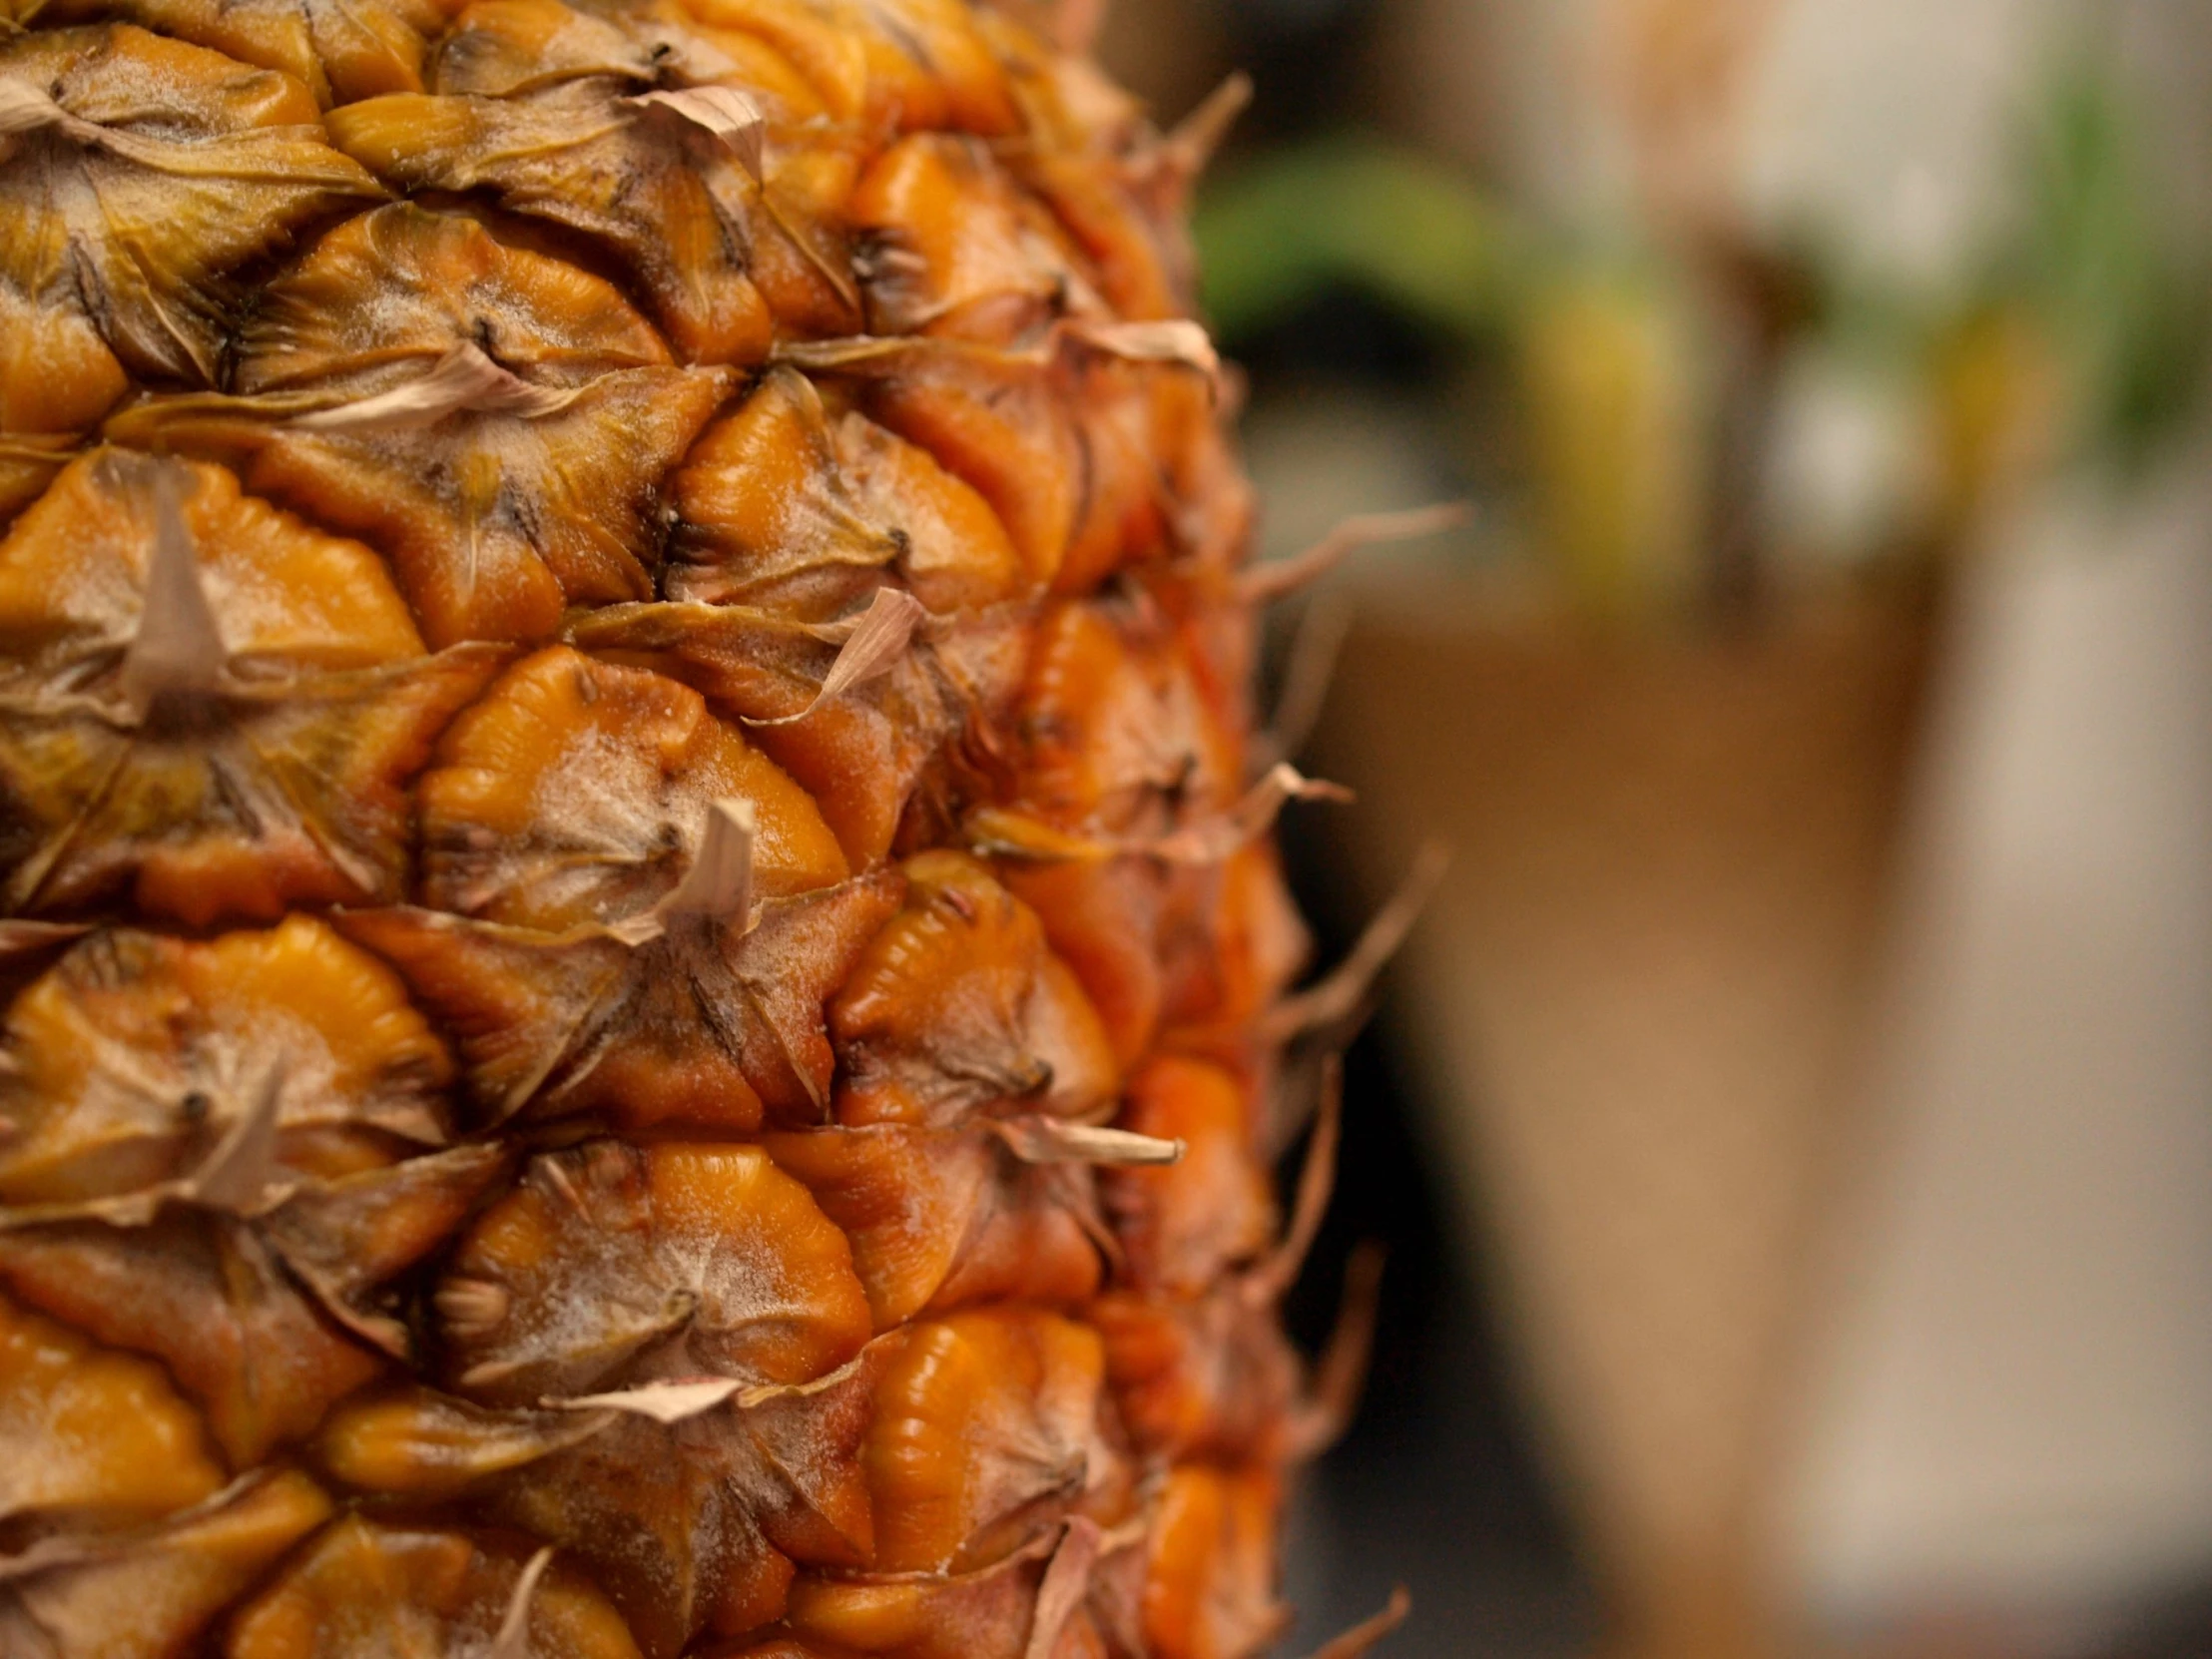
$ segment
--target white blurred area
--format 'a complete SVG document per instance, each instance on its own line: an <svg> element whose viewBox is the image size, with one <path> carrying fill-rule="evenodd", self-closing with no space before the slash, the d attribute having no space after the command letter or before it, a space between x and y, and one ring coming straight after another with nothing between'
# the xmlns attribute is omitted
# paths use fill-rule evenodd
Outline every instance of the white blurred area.
<svg viewBox="0 0 2212 1659"><path fill-rule="evenodd" d="M1900 918L1865 1089L1871 1171L1839 1238L1840 1317L1817 1355L1804 1464L1789 1499L1807 1595L1847 1624L1933 1607L1996 1610L2057 1651L2096 1638L2115 1617L2212 1574L2212 447L2197 443L2129 490L2077 479L2043 492L1995 530L1960 584L1950 651L1911 807ZM2107 42L2142 95L2169 172L2212 203L2212 7L2186 0L2092 6L2049 0L1797 0L1779 7L1744 118L1742 184L1756 217L1833 225L1836 243L1922 286L1956 280L1988 238L2016 110L2056 49Z"/></svg>
<svg viewBox="0 0 2212 1659"><path fill-rule="evenodd" d="M2003 1620L2039 1651L2067 1652L2157 1599L2212 1578L2212 450L2198 446L2125 500L2097 487L2066 490L2030 510L1966 578L1911 816L1904 892L1861 1109L1871 1120L1867 1173L1835 1244L1839 1314L1815 1350L1803 1460L1785 1496L1802 1593L1835 1624L1850 1627L1946 1608Z"/></svg>
<svg viewBox="0 0 2212 1659"><path fill-rule="evenodd" d="M2212 104L2205 92L2212 55L2212 9L2198 0L1404 0L1393 7L1382 76L1406 91L1424 139L1508 181L1514 193L1597 235L1636 216L1654 188L1775 234L1824 229L1847 256L1923 284L1958 281L2009 204L2018 111L2059 57L2085 47L2112 48L2162 111L2160 138L2177 177L2212 179ZM2212 193L2199 193L2197 211L2212 213Z"/></svg>

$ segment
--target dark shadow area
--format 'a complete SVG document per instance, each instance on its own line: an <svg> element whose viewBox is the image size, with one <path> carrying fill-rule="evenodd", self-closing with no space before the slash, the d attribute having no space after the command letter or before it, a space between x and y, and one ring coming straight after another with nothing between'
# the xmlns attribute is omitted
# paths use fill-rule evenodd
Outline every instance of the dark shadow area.
<svg viewBox="0 0 2212 1659"><path fill-rule="evenodd" d="M1287 1588L1300 1607L1299 1637L1286 1650L1299 1653L1380 1608L1397 1582L1413 1593L1414 1617L1388 1650L1402 1659L1463 1654L1528 1659L1586 1651L1597 1628L1594 1600L1539 1457L1528 1414L1511 1379L1492 1288L1471 1272L1442 1168L1423 1140L1420 1118L1390 1051L1387 1005L1346 1055L1345 1125L1335 1201L1309 1267L1286 1309L1295 1337L1308 1352L1319 1350L1335 1319L1347 1259L1362 1241L1381 1241L1388 1252L1373 1368L1359 1414L1346 1438L1310 1472L1297 1500ZM1344 867L1330 828L1312 811L1285 828L1289 869L1325 962L1343 954L1363 921L1336 870Z"/></svg>

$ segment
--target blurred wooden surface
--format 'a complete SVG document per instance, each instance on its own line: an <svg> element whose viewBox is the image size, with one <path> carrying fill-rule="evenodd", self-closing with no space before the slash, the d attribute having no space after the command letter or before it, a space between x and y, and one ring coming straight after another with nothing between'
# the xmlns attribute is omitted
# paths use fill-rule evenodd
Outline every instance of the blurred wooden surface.
<svg viewBox="0 0 2212 1659"><path fill-rule="evenodd" d="M1829 607L1739 642L1606 639L1530 615L1503 616L1451 577L1407 576L1367 581L1310 764L1360 794L1345 835L1358 886L1379 901L1426 834L1450 841L1456 861L1394 979L1434 1133L1503 1272L1507 1306L1560 1468L1620 1611L1624 1653L1640 1659L1749 1659L1779 1651L1761 1609L1759 1540L1789 1422L1791 1361L1805 1333L1809 1250L1849 1135L1842 1123L1927 652L1923 623L1883 607Z"/></svg>

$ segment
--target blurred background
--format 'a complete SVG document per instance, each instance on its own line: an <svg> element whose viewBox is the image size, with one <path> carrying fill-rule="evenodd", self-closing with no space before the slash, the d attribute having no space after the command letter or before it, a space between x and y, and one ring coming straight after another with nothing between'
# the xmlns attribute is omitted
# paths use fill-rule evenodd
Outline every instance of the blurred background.
<svg viewBox="0 0 2212 1659"><path fill-rule="evenodd" d="M1433 834L1456 854L1351 1057L1340 1201L1293 1318L1309 1343L1327 1334L1347 1253L1367 1237L1391 1249L1375 1373L1362 1417L1299 1492L1290 1581L1308 1647L1409 1583L1417 1611L1391 1654L1707 1659L2212 1656L2212 0L1113 0L1101 49L1168 125L1242 68L1258 94L1203 186L1199 232L1212 324L1248 377L1247 434L1272 556L1291 556L1347 515L1465 498L1464 529L1361 553L1275 611L1271 656L1286 734L1359 804L1296 814L1289 854L1327 958L1346 951Z"/></svg>

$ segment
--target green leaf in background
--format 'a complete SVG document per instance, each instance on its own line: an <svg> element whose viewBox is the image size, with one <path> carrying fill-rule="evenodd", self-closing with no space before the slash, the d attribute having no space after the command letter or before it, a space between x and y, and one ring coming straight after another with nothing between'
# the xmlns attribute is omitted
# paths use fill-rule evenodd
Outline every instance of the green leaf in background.
<svg viewBox="0 0 2212 1659"><path fill-rule="evenodd" d="M1201 202L1195 230L1204 272L1203 300L1219 335L1231 344L1287 317L1332 286L1355 287L1429 323L1475 338L1506 325L1525 277L1529 238L1509 211L1442 166L1368 138L1334 137L1260 159L1216 182Z"/></svg>
<svg viewBox="0 0 2212 1659"><path fill-rule="evenodd" d="M2030 151L2028 216L2013 264L2014 276L2041 307L2073 358L2087 442L2126 468L2138 465L2186 422L2202 395L2212 343L2212 259L2184 238L2155 165L2155 145L2108 55L2091 50L2069 54L2049 93Z"/></svg>

